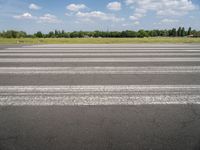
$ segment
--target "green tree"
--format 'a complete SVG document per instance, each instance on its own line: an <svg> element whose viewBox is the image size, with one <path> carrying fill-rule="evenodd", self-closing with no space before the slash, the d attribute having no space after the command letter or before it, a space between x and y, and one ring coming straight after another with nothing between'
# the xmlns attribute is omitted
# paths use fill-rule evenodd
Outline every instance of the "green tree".
<svg viewBox="0 0 200 150"><path fill-rule="evenodd" d="M177 33L176 28L173 28L172 31L172 36L175 37L177 36Z"/></svg>
<svg viewBox="0 0 200 150"><path fill-rule="evenodd" d="M179 27L177 32L177 36L181 36L182 30L182 29L183 28Z"/></svg>
<svg viewBox="0 0 200 150"><path fill-rule="evenodd" d="M56 39L58 36L59 32L56 30L54 32Z"/></svg>
<svg viewBox="0 0 200 150"><path fill-rule="evenodd" d="M39 31L34 35L39 38L43 38L43 35L41 31Z"/></svg>
<svg viewBox="0 0 200 150"><path fill-rule="evenodd" d="M75 32L70 33L70 37L72 38L76 38L79 37L79 33L77 31L73 31Z"/></svg>
<svg viewBox="0 0 200 150"><path fill-rule="evenodd" d="M181 30L181 36L184 37L186 35L184 26Z"/></svg>
<svg viewBox="0 0 200 150"><path fill-rule="evenodd" d="M146 31L142 30L139 30L138 33L138 37L143 38L148 36Z"/></svg>
<svg viewBox="0 0 200 150"><path fill-rule="evenodd" d="M188 33L186 34L191 35L192 33L192 28L190 27L189 26Z"/></svg>
<svg viewBox="0 0 200 150"><path fill-rule="evenodd" d="M54 32L50 31L52 32L49 32L47 37L52 38L56 37L55 36Z"/></svg>

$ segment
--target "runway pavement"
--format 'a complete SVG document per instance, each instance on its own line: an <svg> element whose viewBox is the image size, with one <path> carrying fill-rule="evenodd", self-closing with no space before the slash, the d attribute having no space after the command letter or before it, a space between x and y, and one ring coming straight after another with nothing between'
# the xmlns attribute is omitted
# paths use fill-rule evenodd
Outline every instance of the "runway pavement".
<svg viewBox="0 0 200 150"><path fill-rule="evenodd" d="M0 150L61 150L65 149L70 150L164 150L200 150L200 144L200 45L190 44L183 44L179 45L165 44L119 45L24 45L12 46L8 45L0 46Z"/></svg>

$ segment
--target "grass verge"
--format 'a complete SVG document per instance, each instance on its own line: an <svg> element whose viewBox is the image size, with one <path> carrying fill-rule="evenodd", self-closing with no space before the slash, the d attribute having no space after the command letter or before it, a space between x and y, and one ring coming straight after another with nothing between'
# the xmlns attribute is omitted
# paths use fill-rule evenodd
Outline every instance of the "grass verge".
<svg viewBox="0 0 200 150"><path fill-rule="evenodd" d="M200 38L44 38L46 39L40 38L28 38L12 39L0 38L0 44L131 44L150 43L169 43L173 44L180 43L195 43L200 44Z"/></svg>

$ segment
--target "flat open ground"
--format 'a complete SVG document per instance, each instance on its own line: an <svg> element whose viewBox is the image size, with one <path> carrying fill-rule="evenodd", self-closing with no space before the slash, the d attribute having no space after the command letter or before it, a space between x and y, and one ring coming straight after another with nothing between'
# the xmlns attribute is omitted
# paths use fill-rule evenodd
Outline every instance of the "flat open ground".
<svg viewBox="0 0 200 150"><path fill-rule="evenodd" d="M99 45L95 44L71 45L4 45L0 46L0 150L200 150L200 44L117 44L107 45L103 44ZM83 40L81 39L70 39L73 40Z"/></svg>
<svg viewBox="0 0 200 150"><path fill-rule="evenodd" d="M10 39L0 38L0 44L128 44L147 43L200 43L200 38L164 38L160 37L158 38L75 38L71 39L65 38L47 38L43 39L35 38L26 38L14 39Z"/></svg>

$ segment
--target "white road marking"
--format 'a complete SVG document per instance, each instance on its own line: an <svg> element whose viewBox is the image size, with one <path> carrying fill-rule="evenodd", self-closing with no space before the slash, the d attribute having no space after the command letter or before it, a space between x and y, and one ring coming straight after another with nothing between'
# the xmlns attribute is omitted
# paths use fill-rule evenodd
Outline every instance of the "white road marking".
<svg viewBox="0 0 200 150"><path fill-rule="evenodd" d="M148 67L7 67L0 67L0 74L189 74L200 73L200 66L194 66L190 67L188 66L184 66L162 67L158 67L150 66Z"/></svg>
<svg viewBox="0 0 200 150"><path fill-rule="evenodd" d="M153 58L2 58L1 57L0 62L200 62L200 59L198 58L187 57L187 58L176 57L170 58L157 58L151 57Z"/></svg>
<svg viewBox="0 0 200 150"><path fill-rule="evenodd" d="M21 53L16 53L18 52L12 53L8 53L4 52L6 53L0 53L0 56L33 56L31 57L40 56L200 56L200 53L25 53L27 52Z"/></svg>
<svg viewBox="0 0 200 150"><path fill-rule="evenodd" d="M100 96L46 96L42 95L40 96L5 96L0 96L0 106L85 106L112 105L175 105L192 104L199 105L200 103L199 101L200 97L199 95L195 96L196 95L176 96L166 96L162 95L158 96L114 96L116 95L111 96L105 95L107 96L98 95Z"/></svg>
<svg viewBox="0 0 200 150"><path fill-rule="evenodd" d="M98 85L96 86L0 86L0 106L52 106L56 105L60 106L101 105L164 105L179 104L177 105L186 104L200 104L200 85L129 85L131 86L120 85L116 86L110 85L104 86ZM145 47L129 45L120 48L119 45L101 45L99 48L96 44L90 47L86 45L78 47L65 45L57 46L59 45L51 45L25 46L22 48L9 48L5 50L0 50L0 56L102 56L101 58L1 58L0 62L70 62L200 62L199 58L191 57L192 55L200 56L200 45L182 45L177 46L173 45L161 45L150 45ZM176 66L172 67L157 67L151 66L149 67L49 67L45 68L39 67L31 67L23 68L13 67L9 68L5 67L0 67L0 74L38 74L42 73L47 74L56 74L60 73L71 74L89 74L93 73L98 74L149 74L196 73L200 73L200 66L195 66L191 67L187 66L180 67ZM166 58L114 58L115 56L169 56ZM113 56L113 58L102 58L104 56ZM183 58L178 56L191 56ZM64 53L66 54L58 54L58 52ZM170 58L170 56L175 56L174 58ZM197 52L195 53L188 53L190 52Z"/></svg>
<svg viewBox="0 0 200 150"><path fill-rule="evenodd" d="M28 105L41 106L45 105L49 106L56 105L67 105L71 106L80 105L133 105L153 105L160 104L164 105L177 104L200 104L200 86L190 85L178 85L180 86L172 85L168 85L140 86L136 85L128 86L124 86L118 85L120 86L13 86L15 87L8 86L0 87L0 106L24 106Z"/></svg>
<svg viewBox="0 0 200 150"><path fill-rule="evenodd" d="M71 91L79 93L81 90L82 92L89 91L99 91L106 92L114 91L118 92L122 91L131 91L129 92L138 91L154 91L156 92L161 91L165 92L170 91L196 91L196 90L200 91L200 85L105 85L107 86L100 85L96 85L88 86L85 85L81 86L0 86L0 94L7 91L8 92L50 92L62 92Z"/></svg>

